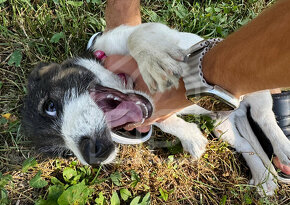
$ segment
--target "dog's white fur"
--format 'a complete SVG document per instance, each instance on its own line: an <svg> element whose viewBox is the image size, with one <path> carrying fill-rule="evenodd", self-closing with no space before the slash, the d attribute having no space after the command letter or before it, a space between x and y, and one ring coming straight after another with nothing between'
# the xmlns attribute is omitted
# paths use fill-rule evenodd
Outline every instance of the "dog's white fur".
<svg viewBox="0 0 290 205"><path fill-rule="evenodd" d="M144 80L147 84L151 91L163 91L173 86L178 87L178 79L181 74L185 64L173 59L180 59L183 55L184 50L204 39L196 35L179 32L161 24L153 23L139 25L135 27L121 26L97 38L93 46L93 50L102 50L108 55L114 54L131 55L136 59L141 73ZM277 174L272 164L264 152L252 131L248 123L246 114L247 110L247 106L251 106L251 111L253 118L265 132L273 146L274 152L284 164L290 164L290 143L277 124L272 109L272 99L269 90L247 95L241 103L240 108L231 113L221 114L216 115L217 119L224 121L216 126L216 134L233 146L239 152L241 152L250 168L252 173L252 179L250 183L256 185L261 185L260 194L272 195L277 186L275 180ZM207 140L200 131L196 124L188 123L174 115L160 123L154 123L165 132L175 135L180 139L185 150L189 152L197 160L204 152L207 144ZM208 114L210 113L194 104L180 112L180 114ZM98 72L98 76L102 75L105 80L111 74L106 71L92 71ZM173 85L168 85L167 80L172 80ZM92 66L93 70L96 68Z"/></svg>
<svg viewBox="0 0 290 205"><path fill-rule="evenodd" d="M65 100L64 111L62 122L63 122L61 131L64 137L65 144L70 148L82 164L87 164L79 150L78 145L80 137L78 136L94 136L95 131L100 129L99 124L94 123L97 122L106 123L104 116L99 114L102 112L101 109L97 107L92 99L88 94L84 94L80 96L75 96L76 93L73 89L70 93L71 96L69 100Z"/></svg>

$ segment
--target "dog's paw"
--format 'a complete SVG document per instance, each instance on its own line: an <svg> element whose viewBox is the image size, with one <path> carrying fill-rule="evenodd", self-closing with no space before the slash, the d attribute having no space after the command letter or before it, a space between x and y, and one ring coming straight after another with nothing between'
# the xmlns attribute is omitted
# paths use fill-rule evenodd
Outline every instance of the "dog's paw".
<svg viewBox="0 0 290 205"><path fill-rule="evenodd" d="M190 136L185 138L180 139L184 150L190 153L194 160L196 160L200 158L202 156L206 149L206 144L207 146L208 141L201 133L200 136L193 136L195 137Z"/></svg>
<svg viewBox="0 0 290 205"><path fill-rule="evenodd" d="M140 72L143 78L149 89L151 93L158 92L162 92L166 90L174 87L178 87L180 78L185 66L188 66L183 61L185 57L185 52L178 45L179 40L177 31L173 30L166 26L161 24L151 23L149 24L144 24L142 25L132 33L128 39L128 46L130 54L137 62Z"/></svg>
<svg viewBox="0 0 290 205"><path fill-rule="evenodd" d="M279 141L275 142L273 145L274 152L277 157L279 158L280 162L284 164L285 165L290 165L290 140L289 140L286 138L280 138Z"/></svg>
<svg viewBox="0 0 290 205"><path fill-rule="evenodd" d="M162 92L173 87L178 88L179 82L180 76L181 78L182 71L186 65L184 62L182 62L184 55L180 49L174 46L168 47L170 46L161 46L160 48L154 47L149 48L151 49L145 49L134 55L135 60L137 61L140 72L145 82L149 89L151 93L158 92Z"/></svg>
<svg viewBox="0 0 290 205"><path fill-rule="evenodd" d="M274 195L274 191L276 190L277 186L276 180L275 179L273 175L266 169L264 172L261 170L253 176L253 177L249 182L250 185L254 185L257 186L257 190L260 196L270 196Z"/></svg>

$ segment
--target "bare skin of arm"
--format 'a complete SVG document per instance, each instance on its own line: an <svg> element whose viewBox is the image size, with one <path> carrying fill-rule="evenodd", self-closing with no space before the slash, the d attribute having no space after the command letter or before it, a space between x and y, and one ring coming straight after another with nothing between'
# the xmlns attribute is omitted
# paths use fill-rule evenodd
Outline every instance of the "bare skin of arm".
<svg viewBox="0 0 290 205"><path fill-rule="evenodd" d="M290 18L290 0L279 0L270 8L266 10L260 15L238 31L233 33L222 42L211 50L204 58L203 63L203 72L206 80L211 83L219 85L233 94L237 97L241 95L260 90L286 87L290 87L290 26L289 22Z"/></svg>
<svg viewBox="0 0 290 205"><path fill-rule="evenodd" d="M141 24L140 4L140 0L108 0L107 2L107 6L105 12L105 17L107 25L106 30L110 30L123 24L134 26L135 25Z"/></svg>

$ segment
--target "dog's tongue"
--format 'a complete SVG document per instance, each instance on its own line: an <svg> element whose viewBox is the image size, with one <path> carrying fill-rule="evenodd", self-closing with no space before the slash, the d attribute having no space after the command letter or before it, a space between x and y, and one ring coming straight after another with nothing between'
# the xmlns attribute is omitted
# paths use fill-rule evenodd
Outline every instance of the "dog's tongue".
<svg viewBox="0 0 290 205"><path fill-rule="evenodd" d="M141 108L133 102L127 101L122 101L116 108L110 111L105 113L106 119L108 123L111 128L117 127L123 125L127 123L132 123L141 122L143 118L143 116Z"/></svg>

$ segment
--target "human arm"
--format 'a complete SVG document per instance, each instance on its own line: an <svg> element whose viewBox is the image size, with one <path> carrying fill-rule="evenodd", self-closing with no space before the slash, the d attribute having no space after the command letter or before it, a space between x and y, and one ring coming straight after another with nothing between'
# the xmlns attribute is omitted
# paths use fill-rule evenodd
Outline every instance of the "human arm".
<svg viewBox="0 0 290 205"><path fill-rule="evenodd" d="M256 18L236 32L232 34L206 54L203 61L203 71L205 79L210 83L216 84L225 89L237 97L249 93L261 90L290 86L290 41L289 37L290 33L290 26L289 22L290 16L290 0L280 0Z"/></svg>
<svg viewBox="0 0 290 205"><path fill-rule="evenodd" d="M136 25L141 24L140 4L140 0L108 0L107 2L107 6L105 12L106 25L107 24L106 30L110 30L123 24L130 25Z"/></svg>

